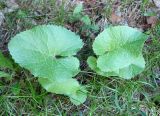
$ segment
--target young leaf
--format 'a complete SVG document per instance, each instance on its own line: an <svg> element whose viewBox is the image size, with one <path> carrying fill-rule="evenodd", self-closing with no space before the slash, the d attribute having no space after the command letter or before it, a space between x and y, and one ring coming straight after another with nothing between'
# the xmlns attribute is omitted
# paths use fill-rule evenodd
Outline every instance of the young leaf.
<svg viewBox="0 0 160 116"><path fill-rule="evenodd" d="M86 15L82 17L81 20L85 25L91 25L91 21L88 15Z"/></svg>
<svg viewBox="0 0 160 116"><path fill-rule="evenodd" d="M83 3L79 3L81 4L78 4L75 8L73 12L73 15L76 15L81 13L83 9Z"/></svg>
<svg viewBox="0 0 160 116"><path fill-rule="evenodd" d="M117 26L115 27L111 27L105 30L96 37L96 39L93 44L93 49L95 53L98 57L96 60L94 58L94 66L93 63L93 59L88 59L88 63L91 68L96 71L98 70L97 74L98 73L102 75L119 76L126 79L131 79L129 78L133 77L143 71L144 67L145 67L145 63L144 59L142 55L142 51L143 45L146 39L147 39L147 35L144 34L136 29L126 26Z"/></svg>
<svg viewBox="0 0 160 116"><path fill-rule="evenodd" d="M64 94L69 96L70 95L65 92L75 93L76 88L75 87L76 80L75 79L73 84L72 81L72 77L73 77L79 73L79 61L76 57L72 57L82 48L83 44L83 43L79 36L72 32L64 28L59 26L49 25L41 25L43 26L38 26L30 30L28 30L17 35L10 41L8 46L11 54L14 60L21 66L31 71L31 72L34 76L39 77L39 81L41 84L47 91L56 93L60 94ZM70 85L67 84L70 83ZM51 85L52 87L49 86Z"/></svg>

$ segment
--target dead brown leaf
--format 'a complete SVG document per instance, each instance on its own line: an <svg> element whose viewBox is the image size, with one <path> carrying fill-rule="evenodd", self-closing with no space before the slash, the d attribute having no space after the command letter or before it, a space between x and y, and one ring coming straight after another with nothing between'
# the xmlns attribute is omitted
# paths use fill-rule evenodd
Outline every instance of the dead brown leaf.
<svg viewBox="0 0 160 116"><path fill-rule="evenodd" d="M122 17L117 15L113 12L111 15L110 19L113 24L118 23L120 23L122 21Z"/></svg>
<svg viewBox="0 0 160 116"><path fill-rule="evenodd" d="M149 16L151 17L147 17L147 23L152 26L152 27L156 25L157 21L157 17L155 16Z"/></svg>

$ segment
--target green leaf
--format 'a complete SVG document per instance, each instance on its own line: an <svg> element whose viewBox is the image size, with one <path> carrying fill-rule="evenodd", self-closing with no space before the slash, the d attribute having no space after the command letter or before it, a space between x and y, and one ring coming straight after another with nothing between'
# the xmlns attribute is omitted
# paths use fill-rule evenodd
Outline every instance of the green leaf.
<svg viewBox="0 0 160 116"><path fill-rule="evenodd" d="M9 44L9 50L14 60L21 66L28 69L29 70L37 77L50 78L69 77L69 78L75 76L79 71L79 63L78 59L72 56L76 54L76 52L80 50L83 45L82 41L79 36L76 35L72 32L64 28L56 26L48 25L46 26L39 26L27 31L21 33L17 35L13 38L12 39ZM59 57L61 58L56 58Z"/></svg>
<svg viewBox="0 0 160 116"><path fill-rule="evenodd" d="M13 69L13 67L12 63L8 58L4 57L5 56L1 53L3 52L0 52L0 67L5 68Z"/></svg>
<svg viewBox="0 0 160 116"><path fill-rule="evenodd" d="M20 91L21 88L19 83L16 83L12 85L11 90L14 95L17 95L21 92Z"/></svg>
<svg viewBox="0 0 160 116"><path fill-rule="evenodd" d="M75 93L74 89L77 90L75 86L75 83L79 84L76 82L72 83L72 77L73 77L79 73L79 61L76 57L72 56L77 54L76 53L82 48L83 44L83 43L79 36L72 32L64 28L59 26L49 25L41 25L43 26L38 26L30 30L28 30L17 35L10 41L8 46L11 54L14 60L21 66L31 71L31 72L35 77L39 77L39 80L42 85L47 91L56 93L61 94L70 95L65 93L67 92L71 92ZM45 86L51 86L49 85L54 85L51 89ZM58 84L60 85L55 85L55 84L56 83ZM68 83L70 83L69 87Z"/></svg>
<svg viewBox="0 0 160 116"><path fill-rule="evenodd" d="M126 79L131 79L129 78L133 77L141 72L142 72L145 67L145 63L144 59L142 55L142 50L144 43L147 38L147 35L146 35L134 28L133 28L126 26L117 26L115 27L111 27L107 29L106 29L101 33L96 38L93 44L93 49L98 58L97 57L96 61L93 61L97 63L96 64L94 63L94 69L93 68L93 63L91 63L91 59L89 59L89 64L91 68L96 71L95 69L97 69L98 68L100 72L99 74L103 75L105 72L105 75L115 76L119 76ZM103 74L100 73L104 72L103 73Z"/></svg>
<svg viewBox="0 0 160 116"><path fill-rule="evenodd" d="M53 81L53 80L46 79L42 78L40 78L38 79L40 83L48 92L52 92L58 94L63 94L69 96L72 102L76 105L78 105L84 102L85 101L87 96L86 97L86 93L83 93L79 92L81 89L82 88L76 80L72 78L68 79L69 78L64 79L66 78L58 78L58 79ZM84 88L83 92L85 90Z"/></svg>
<svg viewBox="0 0 160 116"><path fill-rule="evenodd" d="M100 70L97 66L97 59L95 57L91 56L87 59L87 62L90 68L95 71L99 74L103 76L107 76L105 77L112 76L117 76L117 74L113 72L104 72Z"/></svg>
<svg viewBox="0 0 160 116"><path fill-rule="evenodd" d="M87 92L85 88L84 87L80 87L74 94L70 95L70 98L71 102L75 104L75 105L79 105L85 101L87 97Z"/></svg>
<svg viewBox="0 0 160 116"><path fill-rule="evenodd" d="M0 71L0 78L4 77L3 78L11 79L11 75L2 71Z"/></svg>
<svg viewBox="0 0 160 116"><path fill-rule="evenodd" d="M81 4L78 4L75 8L73 12L73 15L76 15L81 13L83 9L83 3L79 3Z"/></svg>
<svg viewBox="0 0 160 116"><path fill-rule="evenodd" d="M88 15L86 15L82 17L81 20L85 25L91 25L91 21Z"/></svg>

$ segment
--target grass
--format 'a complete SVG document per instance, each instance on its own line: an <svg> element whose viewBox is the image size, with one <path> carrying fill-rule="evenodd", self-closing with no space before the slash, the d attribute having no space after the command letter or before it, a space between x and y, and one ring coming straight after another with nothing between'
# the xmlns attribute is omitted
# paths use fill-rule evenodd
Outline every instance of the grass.
<svg viewBox="0 0 160 116"><path fill-rule="evenodd" d="M7 36L2 36L2 39L5 39L5 42L8 42L9 38L13 36L17 33L24 30L31 28L39 24L54 24L61 25L65 26L73 31L78 33L82 37L85 44L84 48L77 55L81 62L82 72L76 76L80 83L86 85L88 92L88 96L87 101L83 104L79 106L75 106L69 101L67 97L60 95L52 94L47 92L42 88L34 77L27 71L23 69L17 70L14 76L14 79L10 81L0 80L0 115L12 115L10 116L18 115L61 115L79 115L100 116L98 115L119 116L158 116L160 113L160 61L160 39L159 41L160 26L158 25L154 27L148 29L146 33L150 33L151 37L146 43L143 52L146 62L146 67L145 71L133 79L129 80L124 80L116 77L108 78L97 75L88 68L85 62L88 56L92 55L93 53L91 46L94 38L104 27L102 24L106 26L104 19L109 19L112 10L112 6L114 2L110 1L108 5L104 4L105 7L101 8L102 7L93 9L91 13L86 10L83 13L88 15L93 23L98 26L99 26L99 30L95 32L91 29L83 30L82 27L86 26L79 20L71 23L69 20L72 14L73 10L73 5L66 7L64 1L59 7L55 0L42 1L28 1L30 0L22 1L18 1L20 8L12 13L6 14L6 18L1 31L6 33L7 31ZM124 0L122 6L127 10L128 3L133 1ZM6 45L0 48L4 51L6 51L7 47ZM98 1L95 5L101 5ZM101 26L98 21L102 21ZM107 25L112 25L109 21ZM87 2L84 6L87 8ZM98 16L95 12L99 12Z"/></svg>

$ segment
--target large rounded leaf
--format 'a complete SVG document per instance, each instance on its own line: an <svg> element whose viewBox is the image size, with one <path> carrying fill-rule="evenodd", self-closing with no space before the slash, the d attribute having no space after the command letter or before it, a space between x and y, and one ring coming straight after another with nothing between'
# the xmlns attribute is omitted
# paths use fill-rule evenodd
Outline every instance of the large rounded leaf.
<svg viewBox="0 0 160 116"><path fill-rule="evenodd" d="M117 26L115 27L111 27L105 30L97 36L93 44L93 49L98 58L96 61L96 65L98 69L102 72L106 72L105 73L106 76L109 72L109 76L112 71L113 75L110 76L119 76L128 79L138 74L143 71L144 67L145 67L145 63L144 59L142 55L142 50L144 43L147 38L147 35L144 34L138 30L137 29L126 26Z"/></svg>
<svg viewBox="0 0 160 116"><path fill-rule="evenodd" d="M16 35L10 42L8 47L13 59L23 67L28 69L29 70L36 76L45 78L46 77L53 78L57 78L65 76L66 77L71 77L76 75L79 71L79 62L76 58L72 57L64 57L66 56L70 56L75 55L77 51L81 49L83 45L82 41L79 36L76 35L72 32L62 27L56 26L48 25L46 26L39 26ZM61 58L56 58L58 57L63 57Z"/></svg>
<svg viewBox="0 0 160 116"><path fill-rule="evenodd" d="M64 28L59 26L49 25L41 25L43 26L38 26L30 30L24 31L26 32L22 32L11 39L8 46L11 54L14 60L21 66L31 71L31 72L34 76L39 77L39 80L42 85L47 91L66 95L75 94L76 89L77 91L77 86L80 86L76 80L73 81L72 77L79 73L79 61L76 57L72 56L77 54L76 53L82 48L83 44L83 43L79 36L72 32Z"/></svg>

